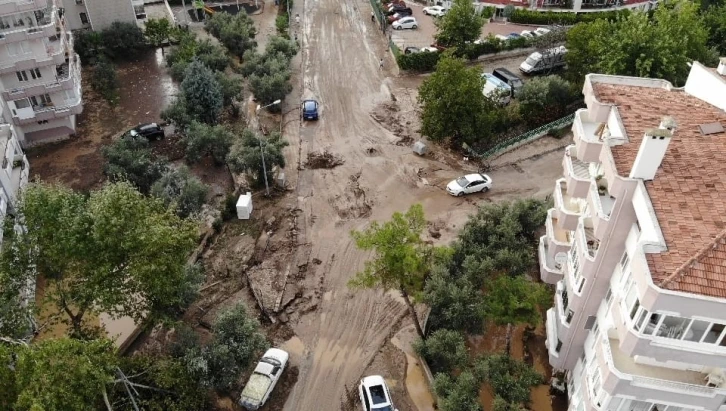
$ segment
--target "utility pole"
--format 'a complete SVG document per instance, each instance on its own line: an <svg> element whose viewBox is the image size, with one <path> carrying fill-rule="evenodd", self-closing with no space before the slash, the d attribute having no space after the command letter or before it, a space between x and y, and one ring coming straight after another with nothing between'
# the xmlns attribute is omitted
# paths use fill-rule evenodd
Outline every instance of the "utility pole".
<svg viewBox="0 0 726 411"><path fill-rule="evenodd" d="M262 141L263 135L259 135L258 141L260 146L260 150L262 162L265 186L266 190L266 196L270 197L269 196L269 184L268 182L266 166ZM259 119L258 114L261 109L269 107L273 105L281 104L281 100L277 100L267 105L263 106L258 105L255 111L255 115L257 122L257 127L261 132L261 128L259 124Z"/></svg>

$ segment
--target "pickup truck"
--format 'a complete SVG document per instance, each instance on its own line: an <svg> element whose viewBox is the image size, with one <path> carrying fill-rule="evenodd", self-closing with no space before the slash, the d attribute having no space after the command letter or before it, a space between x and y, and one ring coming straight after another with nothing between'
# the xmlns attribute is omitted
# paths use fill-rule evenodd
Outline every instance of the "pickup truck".
<svg viewBox="0 0 726 411"><path fill-rule="evenodd" d="M289 356L288 353L280 349L272 348L267 351L257 365L244 388L239 399L239 404L246 409L252 411L257 410L265 404L279 379L287 364Z"/></svg>

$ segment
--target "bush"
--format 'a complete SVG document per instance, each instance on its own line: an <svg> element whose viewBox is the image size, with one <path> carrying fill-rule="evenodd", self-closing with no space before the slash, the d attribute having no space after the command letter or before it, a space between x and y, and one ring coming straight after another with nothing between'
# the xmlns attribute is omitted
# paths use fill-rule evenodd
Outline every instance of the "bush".
<svg viewBox="0 0 726 411"><path fill-rule="evenodd" d="M121 181L127 181L134 185L141 193L148 193L153 183L160 178L162 174L166 169L166 162L162 159L154 159L147 140L143 138L134 139L130 138L121 138L111 144L102 148L102 153L106 161L104 168L104 173L112 182Z"/></svg>
<svg viewBox="0 0 726 411"><path fill-rule="evenodd" d="M221 87L217 81L213 71L199 61L194 59L188 66L185 72L185 77L181 84L181 94L187 103L187 113L195 119L208 124L215 124L223 107L224 100Z"/></svg>
<svg viewBox="0 0 726 411"><path fill-rule="evenodd" d="M196 176L192 175L187 167L182 166L177 169L168 169L152 186L150 191L152 195L162 200L167 207L173 207L181 218L185 218L198 212L206 200L207 188Z"/></svg>
<svg viewBox="0 0 726 411"><path fill-rule="evenodd" d="M431 334L426 340L418 340L414 345L416 352L425 359L433 372L444 372L449 373L466 365L468 361L468 354L463 334L459 332L445 329L440 329Z"/></svg>
<svg viewBox="0 0 726 411"><path fill-rule="evenodd" d="M482 407L479 403L478 398L481 382L471 371L467 370L454 377L441 373L435 375L433 387L436 394L439 398L438 409L442 411L481 411Z"/></svg>
<svg viewBox="0 0 726 411"><path fill-rule="evenodd" d="M254 181L257 186L261 186L265 180L261 155L260 154L261 146L263 149L268 182L272 181L273 175L272 170L276 165L284 169L285 164L285 160L282 149L289 144L284 140L279 132L273 132L266 138L262 138L250 130L245 129L240 139L238 139L232 147L227 158L227 163L231 171L237 173L243 172L255 177Z"/></svg>
<svg viewBox="0 0 726 411"><path fill-rule="evenodd" d="M558 24L561 25L572 25L582 22L589 22L600 19L615 20L619 16L625 16L631 12L627 10L614 11L614 10L598 12L582 13L544 11L535 11L523 9L515 9L508 21L514 23L544 25Z"/></svg>
<svg viewBox="0 0 726 411"><path fill-rule="evenodd" d="M177 130L182 131L187 129L193 120L192 116L188 114L187 104L185 98L181 97L175 100L165 109L160 113L160 117L165 121L174 125Z"/></svg>
<svg viewBox="0 0 726 411"><path fill-rule="evenodd" d="M239 79L232 76L227 75L219 70L216 74L216 79L221 88L222 95L223 99L223 106L227 107L231 105L236 98L240 95L242 88L242 83Z"/></svg>
<svg viewBox="0 0 726 411"><path fill-rule="evenodd" d="M234 135L224 126L220 125L212 126L193 121L190 125L183 139L186 146L186 159L191 162L196 162L206 155L211 154L216 164L223 164L226 158L234 139Z"/></svg>
<svg viewBox="0 0 726 411"><path fill-rule="evenodd" d="M277 15L275 23L276 23L276 25L277 33L280 35L287 36L287 32L289 27L289 18L287 14Z"/></svg>
<svg viewBox="0 0 726 411"><path fill-rule="evenodd" d="M106 100L112 105L117 105L119 97L118 92L118 80L115 67L111 62L104 58L102 58L94 68L91 80L91 87L95 90Z"/></svg>
<svg viewBox="0 0 726 411"><path fill-rule="evenodd" d="M103 47L103 40L99 32L81 30L74 33L74 50L80 57L84 64L93 58L95 58Z"/></svg>
<svg viewBox="0 0 726 411"><path fill-rule="evenodd" d="M106 54L113 58L119 58L130 59L137 56L138 52L146 48L147 46L144 35L142 31L135 22L131 23L115 21L111 26L101 31L101 37Z"/></svg>
<svg viewBox="0 0 726 411"><path fill-rule="evenodd" d="M245 13L239 13L233 16L225 12L218 12L205 21L205 29L227 47L231 53L240 57L248 50L254 48L258 45L254 39L256 35L256 30L253 20Z"/></svg>
<svg viewBox="0 0 726 411"><path fill-rule="evenodd" d="M409 71L424 72L432 71L435 69L440 57L441 53L437 52L420 52L422 53L402 54L397 57L397 62L400 69Z"/></svg>
<svg viewBox="0 0 726 411"><path fill-rule="evenodd" d="M234 193L229 193L225 198L224 202L222 204L221 215L222 221L227 221L233 219L236 215L236 205L238 198Z"/></svg>
<svg viewBox="0 0 726 411"><path fill-rule="evenodd" d="M489 19L493 17L496 11L496 7L484 7L480 13L481 17L485 19Z"/></svg>
<svg viewBox="0 0 726 411"><path fill-rule="evenodd" d="M533 78L523 86L518 97L521 116L533 127L542 125L563 117L567 112L567 106L577 97L573 92L574 87L568 82L556 75Z"/></svg>

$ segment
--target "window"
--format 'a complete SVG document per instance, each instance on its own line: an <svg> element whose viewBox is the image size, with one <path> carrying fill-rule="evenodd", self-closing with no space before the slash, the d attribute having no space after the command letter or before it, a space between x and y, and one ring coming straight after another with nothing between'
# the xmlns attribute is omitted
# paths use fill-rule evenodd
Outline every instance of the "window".
<svg viewBox="0 0 726 411"><path fill-rule="evenodd" d="M725 327L723 324L714 323L706 334L706 335L703 341L707 343L714 344L718 342L723 331Z"/></svg>
<svg viewBox="0 0 726 411"><path fill-rule="evenodd" d="M557 342L555 349L555 352L558 353L560 352L562 345L563 344L561 340L558 339Z"/></svg>
<svg viewBox="0 0 726 411"><path fill-rule="evenodd" d="M87 15L85 12L81 12L79 15L80 19L82 24L87 25L85 24L89 24L89 20Z"/></svg>
<svg viewBox="0 0 726 411"><path fill-rule="evenodd" d="M44 95L35 96L31 96L30 98L31 104L35 107L44 107L52 104L52 102L49 95L47 94L42 94Z"/></svg>
<svg viewBox="0 0 726 411"><path fill-rule="evenodd" d="M656 336L669 338L674 339L681 339L685 334L686 329L690 323L691 320L687 318L672 316L668 315L670 316L666 316L661 325L658 329Z"/></svg>
<svg viewBox="0 0 726 411"><path fill-rule="evenodd" d="M634 324L634 326L635 330L639 331L649 314L648 310L641 308L640 312L637 316L637 318Z"/></svg>
<svg viewBox="0 0 726 411"><path fill-rule="evenodd" d="M17 100L13 101L14 105L15 105L16 109L21 109L30 107L30 103L29 103L28 99L20 99L22 100Z"/></svg>
<svg viewBox="0 0 726 411"><path fill-rule="evenodd" d="M640 303L637 294L637 288L632 278L629 278L625 288L626 292L624 301L626 309L631 320L635 318L638 308L640 308Z"/></svg>
<svg viewBox="0 0 726 411"><path fill-rule="evenodd" d="M687 331L684 339L687 341L699 342L705 333L710 323L705 321L699 320L694 320L691 324L690 328Z"/></svg>
<svg viewBox="0 0 726 411"><path fill-rule="evenodd" d="M28 81L28 77L26 72L24 71L20 71L16 72L16 73L18 80L18 81L23 82Z"/></svg>
<svg viewBox="0 0 726 411"><path fill-rule="evenodd" d="M629 256L627 252L628 251L625 251L620 261L620 266L622 271L624 272L627 265L628 265L629 261Z"/></svg>
<svg viewBox="0 0 726 411"><path fill-rule="evenodd" d="M75 3L79 5L82 4L83 4L83 0L75 0Z"/></svg>
<svg viewBox="0 0 726 411"><path fill-rule="evenodd" d="M34 79L42 78L39 68L34 68L30 70L31 77Z"/></svg>
<svg viewBox="0 0 726 411"><path fill-rule="evenodd" d="M7 44L7 48L9 56L18 56L18 55L31 53L31 49L29 43L26 41L22 41L20 42L16 42Z"/></svg>

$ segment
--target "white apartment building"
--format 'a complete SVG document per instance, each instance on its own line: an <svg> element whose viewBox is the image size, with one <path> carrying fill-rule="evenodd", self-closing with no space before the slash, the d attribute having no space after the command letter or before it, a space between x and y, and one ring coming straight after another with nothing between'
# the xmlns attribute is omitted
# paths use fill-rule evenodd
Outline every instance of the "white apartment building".
<svg viewBox="0 0 726 411"><path fill-rule="evenodd" d="M73 50L73 38L67 28L59 6L60 0L0 0L0 122L13 124L18 141L25 147L64 139L75 133L77 116L82 110L80 59Z"/></svg>
<svg viewBox="0 0 726 411"><path fill-rule="evenodd" d="M583 88L587 109L577 110L573 126L574 144L566 148L563 160L564 176L555 183L554 208L549 211L545 234L540 240L539 255L542 280L556 286L554 307L547 311L547 344L551 366L566 371L570 411L663 411L726 411L726 131L726 58L713 70L694 61L685 87L679 89L662 80L592 74L587 77Z"/></svg>
<svg viewBox="0 0 726 411"><path fill-rule="evenodd" d="M112 23L116 21L136 23L137 10L143 13L144 4L144 0L62 0L66 21L70 30L89 29L99 31L109 27Z"/></svg>

